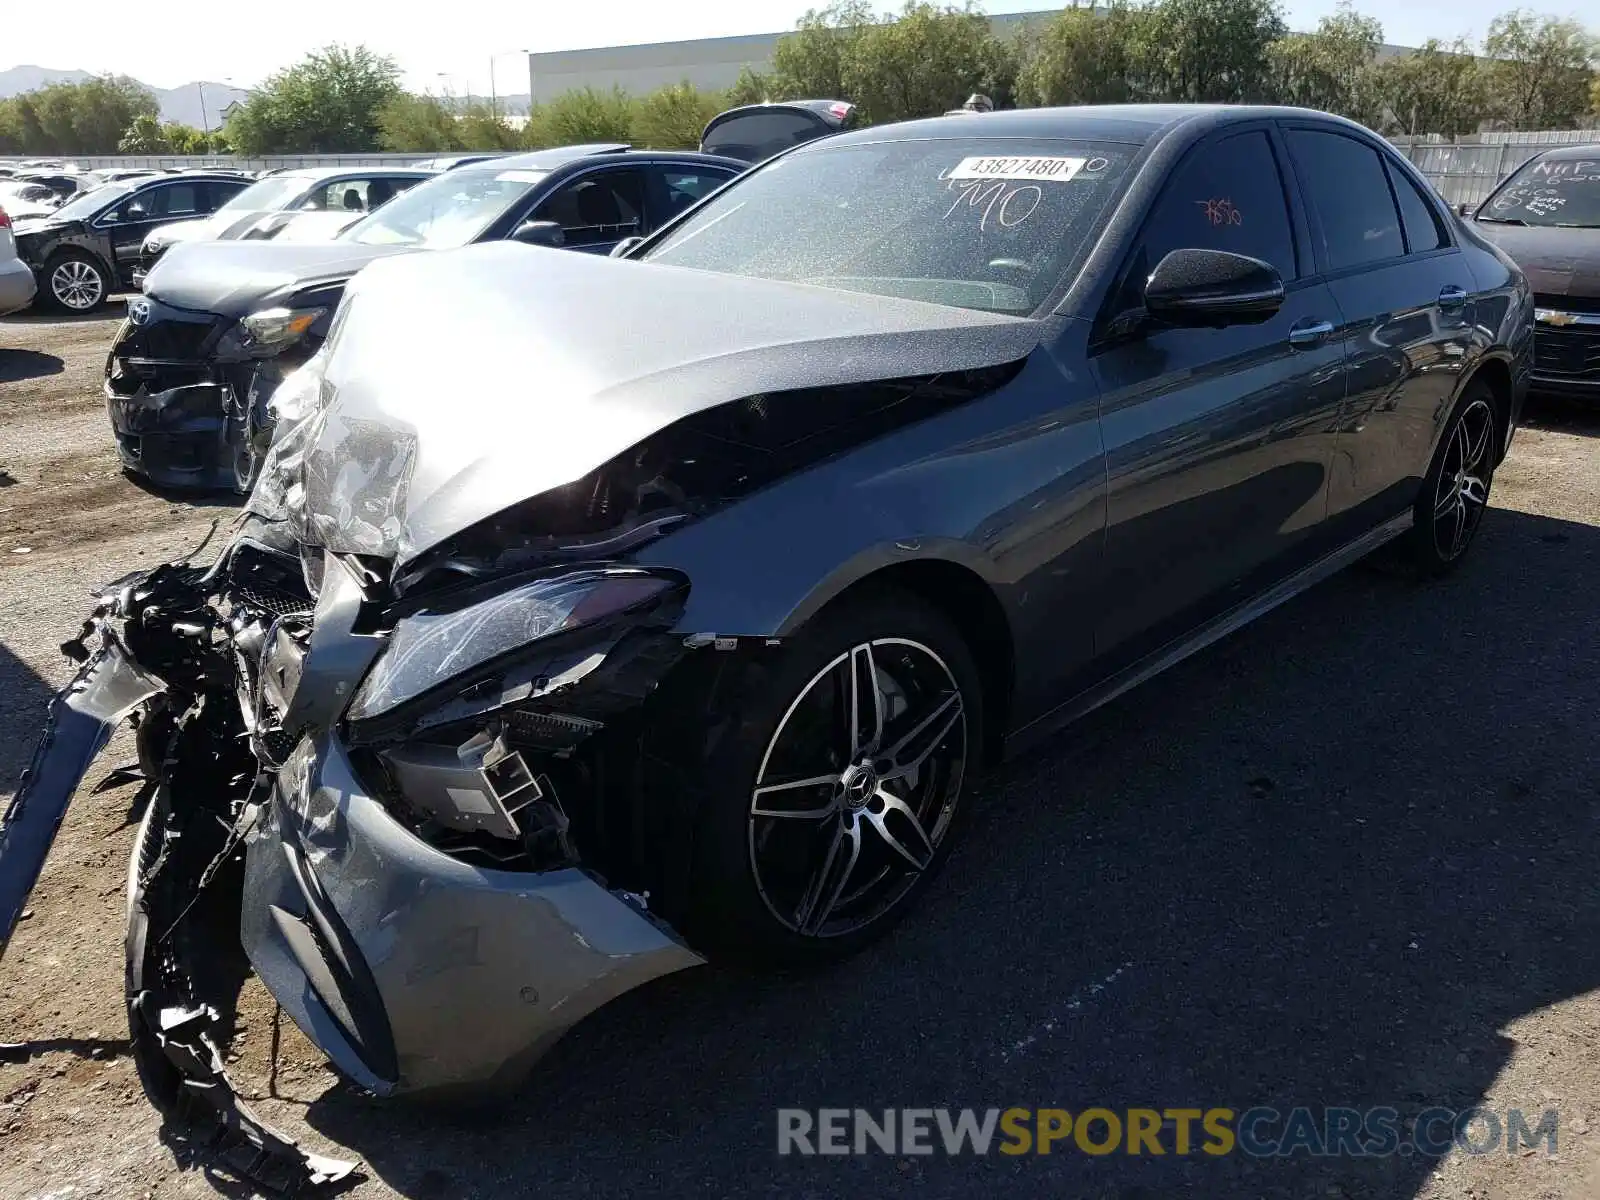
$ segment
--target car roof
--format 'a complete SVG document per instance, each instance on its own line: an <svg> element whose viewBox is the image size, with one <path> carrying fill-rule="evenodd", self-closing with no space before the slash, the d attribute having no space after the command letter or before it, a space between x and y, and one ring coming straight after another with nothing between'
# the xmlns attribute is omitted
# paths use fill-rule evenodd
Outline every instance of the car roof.
<svg viewBox="0 0 1600 1200"><path fill-rule="evenodd" d="M649 160L734 167L742 170L748 165L733 159L694 151L634 149L625 144L603 143L560 147L497 158L488 163L459 168L464 171L478 167L497 170L515 169L552 171L584 164L590 161Z"/></svg>
<svg viewBox="0 0 1600 1200"><path fill-rule="evenodd" d="M365 177L387 177L425 178L435 173L427 169L410 166L346 166L297 167L276 172L273 177L280 178L284 177L301 178L314 181L349 175L357 175Z"/></svg>
<svg viewBox="0 0 1600 1200"><path fill-rule="evenodd" d="M1590 144L1567 145L1547 150L1537 156L1540 160L1553 161L1585 160L1600 157L1600 143L1588 143Z"/></svg>
<svg viewBox="0 0 1600 1200"><path fill-rule="evenodd" d="M1167 130L1186 124L1219 125L1266 118L1308 120L1358 127L1351 122L1319 111L1293 107L1208 104L1132 104L1018 109L983 113L969 112L864 128L802 145L805 149L896 140L985 137L1002 138L1086 138L1144 144Z"/></svg>

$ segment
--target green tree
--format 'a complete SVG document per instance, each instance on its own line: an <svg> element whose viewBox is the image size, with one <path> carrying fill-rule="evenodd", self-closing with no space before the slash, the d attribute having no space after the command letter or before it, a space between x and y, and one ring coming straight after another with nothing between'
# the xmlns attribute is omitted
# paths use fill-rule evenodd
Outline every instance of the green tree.
<svg viewBox="0 0 1600 1200"><path fill-rule="evenodd" d="M272 74L229 118L226 128L229 141L243 154L370 151L378 145L381 137L380 114L400 93L399 70L393 59L359 46L352 48L333 44L312 53L296 65Z"/></svg>
<svg viewBox="0 0 1600 1200"><path fill-rule="evenodd" d="M1015 66L993 36L987 17L974 8L943 8L912 0L897 17L863 27L848 45L843 60L843 91L839 94L856 102L868 122L895 121L936 115L959 105L972 93L1002 91L996 102L1009 98L1014 86Z"/></svg>
<svg viewBox="0 0 1600 1200"><path fill-rule="evenodd" d="M1595 117L1600 118L1600 74L1597 74L1591 83L1590 94L1590 106L1591 112ZM0 127L3 127L3 117L0 117Z"/></svg>
<svg viewBox="0 0 1600 1200"><path fill-rule="evenodd" d="M1141 98L1135 89L1130 52L1135 42L1133 25L1144 17L1142 10L1132 8L1126 0L1114 0L1097 7L1092 0L1075 0L1043 28L1019 77L1018 97L1022 104L1052 106L1129 102Z"/></svg>
<svg viewBox="0 0 1600 1200"><path fill-rule="evenodd" d="M1488 80L1498 117L1514 129L1573 128L1589 107L1590 91L1594 81L1593 62L1598 52L1595 38L1578 22L1518 9L1500 15L1491 22L1483 50L1489 59Z"/></svg>
<svg viewBox="0 0 1600 1200"><path fill-rule="evenodd" d="M1374 86L1396 129L1409 134L1436 133L1454 137L1475 132L1490 112L1482 64L1470 43L1460 37L1449 44L1433 38L1413 52L1386 60L1376 68Z"/></svg>
<svg viewBox="0 0 1600 1200"><path fill-rule="evenodd" d="M727 107L750 104L761 103L773 98L771 77L755 71L748 66L744 66L735 82L724 96Z"/></svg>
<svg viewBox="0 0 1600 1200"><path fill-rule="evenodd" d="M1137 84L1151 99L1175 102L1255 102L1271 97L1271 46L1285 35L1286 27L1278 0L1156 0L1132 27L1136 35L1130 53Z"/></svg>
<svg viewBox="0 0 1600 1200"><path fill-rule="evenodd" d="M399 152L416 151L445 152L465 149L459 124L453 111L440 98L427 94L401 93L386 103L379 113L380 146L386 150Z"/></svg>
<svg viewBox="0 0 1600 1200"><path fill-rule="evenodd" d="M483 102L474 101L467 104L457 120L460 137L465 149L476 151L507 151L520 148L522 141L522 131L514 128L493 108Z"/></svg>
<svg viewBox="0 0 1600 1200"><path fill-rule="evenodd" d="M1382 122L1383 108L1375 73L1376 58L1384 42L1381 21L1358 14L1348 0L1343 0L1334 15L1323 17L1314 33L1289 35L1272 44L1269 51L1273 72L1273 95L1279 102L1340 114L1374 127Z"/></svg>
<svg viewBox="0 0 1600 1200"><path fill-rule="evenodd" d="M531 112L525 132L524 143L531 148L598 142L628 142L632 135L634 103L624 90L614 87L609 92L588 87L566 91Z"/></svg>
<svg viewBox="0 0 1600 1200"><path fill-rule="evenodd" d="M706 124L728 105L724 95L700 91L685 81L679 84L666 86L643 98L637 104L632 129L632 141L639 145L655 148L696 148Z"/></svg>
<svg viewBox="0 0 1600 1200"><path fill-rule="evenodd" d="M140 114L130 125L118 144L118 152L128 154L152 154L171 153L173 148L156 116L149 114Z"/></svg>
<svg viewBox="0 0 1600 1200"><path fill-rule="evenodd" d="M854 99L846 92L846 63L857 40L868 27L876 24L869 0L838 0L826 8L810 10L797 22L796 32L781 38L774 52L770 83L773 99Z"/></svg>
<svg viewBox="0 0 1600 1200"><path fill-rule="evenodd" d="M163 135L175 153L185 155L202 155L212 152L211 140L208 134L195 127L171 121L161 126Z"/></svg>
<svg viewBox="0 0 1600 1200"><path fill-rule="evenodd" d="M157 117L159 107L151 91L127 77L107 76L70 84L54 84L15 97L8 103L7 136L23 152L70 155L115 153L123 135L139 116Z"/></svg>

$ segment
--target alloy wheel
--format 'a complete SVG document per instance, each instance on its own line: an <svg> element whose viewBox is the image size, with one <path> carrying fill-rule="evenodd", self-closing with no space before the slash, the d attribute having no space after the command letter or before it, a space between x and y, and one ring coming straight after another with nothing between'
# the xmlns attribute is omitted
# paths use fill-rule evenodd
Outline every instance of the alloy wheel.
<svg viewBox="0 0 1600 1200"><path fill-rule="evenodd" d="M908 639L886 638L857 644L816 673L786 711L768 745L756 777L749 810L749 853L756 886L773 917L797 935L824 938L854 933L889 915L933 863L955 815L967 752L967 713L960 690L947 664L929 647Z"/></svg>
<svg viewBox="0 0 1600 1200"><path fill-rule="evenodd" d="M1494 426L1493 411L1484 399L1474 399L1461 413L1448 436L1434 500L1433 534L1437 551L1442 561L1452 561L1464 553L1482 518L1492 481L1491 450Z"/></svg>
<svg viewBox="0 0 1600 1200"><path fill-rule="evenodd" d="M104 295L104 282L98 270L91 264L81 259L66 259L53 269L50 280L51 294L65 308L79 312L91 310L100 303Z"/></svg>

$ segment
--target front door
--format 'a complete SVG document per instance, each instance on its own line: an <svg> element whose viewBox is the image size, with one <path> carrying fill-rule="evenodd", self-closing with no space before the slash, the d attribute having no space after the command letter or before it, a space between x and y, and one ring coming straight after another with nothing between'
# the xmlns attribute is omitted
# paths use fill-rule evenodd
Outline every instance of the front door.
<svg viewBox="0 0 1600 1200"><path fill-rule="evenodd" d="M607 255L621 240L643 233L646 189L644 171L638 166L628 166L588 172L562 185L536 207L529 219L539 221L554 221L562 227L565 237L565 248Z"/></svg>
<svg viewBox="0 0 1600 1200"><path fill-rule="evenodd" d="M1101 422L1107 458L1106 605L1097 629L1097 650L1108 669L1125 665L1287 573L1315 549L1325 509L1334 430L1345 388L1342 349L1332 334L1339 316L1328 288L1313 272L1304 225L1287 199L1281 145L1266 125L1214 137L1193 147L1166 184L1135 246L1112 307L1118 313L1140 308L1144 281L1166 253L1183 247L1225 250L1267 261L1283 275L1287 295L1279 313L1264 322L1216 329L1167 328L1145 324L1129 335L1111 336L1092 360L1101 391Z"/></svg>
<svg viewBox="0 0 1600 1200"><path fill-rule="evenodd" d="M107 222L107 231L111 240L117 274L125 282L130 281L145 237L158 226L208 216L204 181L173 181L142 189L131 195L118 206L115 222Z"/></svg>

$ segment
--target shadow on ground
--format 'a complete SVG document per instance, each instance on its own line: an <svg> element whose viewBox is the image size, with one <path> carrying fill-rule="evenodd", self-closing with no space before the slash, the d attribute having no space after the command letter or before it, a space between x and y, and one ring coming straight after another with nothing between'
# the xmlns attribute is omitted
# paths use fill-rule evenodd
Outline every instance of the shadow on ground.
<svg viewBox="0 0 1600 1200"><path fill-rule="evenodd" d="M1595 400L1585 401L1562 395L1538 395L1530 397L1524 411L1524 424L1530 427L1590 436L1600 436L1600 393Z"/></svg>
<svg viewBox="0 0 1600 1200"><path fill-rule="evenodd" d="M0 383L18 382L62 373L65 367L64 361L59 356L28 350L6 349L0 346Z"/></svg>
<svg viewBox="0 0 1600 1200"><path fill-rule="evenodd" d="M1513 1046L1501 1030L1521 1016L1600 986L1600 809L1591 737L1600 700L1600 649L1592 615L1600 584L1600 528L1495 510L1469 562L1451 579L1418 586L1359 569L1327 584L1098 714L979 788L964 841L918 911L886 942L828 973L774 979L703 967L630 994L585 1022L554 1050L517 1098L487 1112L456 1114L366 1103L332 1090L310 1108L312 1125L360 1153L383 1182L413 1199L546 1193L626 1196L661 1187L731 1194L961 1195L1003 1186L1007 1195L1413 1196L1435 1164L1422 1157L1258 1160L1197 1155L1160 1157L894 1158L778 1158L777 1107L1229 1107L1319 1105L1470 1108L1494 1082Z"/></svg>
<svg viewBox="0 0 1600 1200"><path fill-rule="evenodd" d="M55 692L34 670L14 655L6 645L0 642L0 729L5 732L0 738L0 795L14 791L42 733L49 703Z"/></svg>

